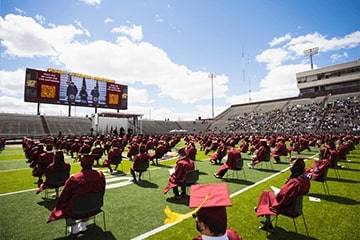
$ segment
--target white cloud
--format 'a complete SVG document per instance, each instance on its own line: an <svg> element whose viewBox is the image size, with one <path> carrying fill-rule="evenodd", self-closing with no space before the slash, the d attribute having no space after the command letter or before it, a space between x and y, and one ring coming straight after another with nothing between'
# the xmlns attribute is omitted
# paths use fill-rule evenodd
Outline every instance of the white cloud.
<svg viewBox="0 0 360 240"><path fill-rule="evenodd" d="M104 21L104 23L107 23L105 24L113 22L113 20L109 18L106 18Z"/></svg>
<svg viewBox="0 0 360 240"><path fill-rule="evenodd" d="M44 16L36 14L35 19L42 25L45 23L46 19Z"/></svg>
<svg viewBox="0 0 360 240"><path fill-rule="evenodd" d="M79 1L86 3L84 4L93 5L99 6L100 5L102 0L81 0Z"/></svg>
<svg viewBox="0 0 360 240"><path fill-rule="evenodd" d="M4 18L0 17L0 21L1 29L0 33L1 43L5 49L5 54L14 57L24 57L47 56L55 56L58 50L62 50L64 46L70 43L76 35L84 33L79 29L77 29L73 26L59 26L51 28L45 28L39 24L32 18L18 15L8 14Z"/></svg>
<svg viewBox="0 0 360 240"><path fill-rule="evenodd" d="M140 103L141 104L150 104L154 102L154 100L149 99L149 97L148 93L146 89L142 89L129 87L128 90L128 102L130 102L136 104Z"/></svg>
<svg viewBox="0 0 360 240"><path fill-rule="evenodd" d="M346 52L342 53L344 54L332 54L330 57L332 62L335 62L341 59L346 58L348 57L348 53Z"/></svg>
<svg viewBox="0 0 360 240"><path fill-rule="evenodd" d="M142 26L122 27L115 28L113 32L122 34L118 38L116 43L101 40L90 42L79 42L75 40L75 35L83 35L87 32L78 21L77 27L71 25L65 26L53 26L49 28L45 28L30 18L12 15L6 15L5 20L1 19L3 28L0 35L7 54L16 57L33 57L41 54L50 58L53 63L68 71L76 72L113 79L124 84L132 84L139 82L144 85L151 86L157 90L150 94L143 89L135 90L134 104L143 102L152 103L155 97L171 98L185 104L194 103L210 99L211 87L207 71L192 71L185 66L176 64L171 61L163 50L147 42L142 41ZM223 98L229 90L227 86L228 80L227 75L218 75L214 81L214 93L216 98ZM29 48L24 47L28 39L32 39ZM22 86L24 76L20 76ZM14 78L8 78L10 82ZM18 27L14 28L15 23Z"/></svg>
<svg viewBox="0 0 360 240"><path fill-rule="evenodd" d="M288 32L287 34L283 36L278 38L275 38L268 44L272 47L279 44L283 43L283 42L288 40L291 39L291 36Z"/></svg>
<svg viewBox="0 0 360 240"><path fill-rule="evenodd" d="M15 8L15 11L20 14L25 15L26 13L26 12L19 8Z"/></svg>
<svg viewBox="0 0 360 240"><path fill-rule="evenodd" d="M75 21L75 23L82 31L83 29L84 34L89 37L91 36L90 32L82 26L81 22L79 21Z"/></svg>
<svg viewBox="0 0 360 240"><path fill-rule="evenodd" d="M164 22L164 19L158 15L155 15L155 22Z"/></svg>
<svg viewBox="0 0 360 240"><path fill-rule="evenodd" d="M256 60L261 63L267 63L267 69L270 70L282 64L286 58L287 58L289 53L286 49L278 48L275 48L271 49L267 49L262 52L258 55L256 56Z"/></svg>
<svg viewBox="0 0 360 240"><path fill-rule="evenodd" d="M141 41L143 37L142 32L142 26L140 26L132 25L131 27L125 26L120 26L112 29L112 32L115 33L120 33L130 37L132 41Z"/></svg>
<svg viewBox="0 0 360 240"><path fill-rule="evenodd" d="M298 95L298 91L296 81L296 73L309 70L309 66L304 60L299 64L299 59L304 58L304 50L319 46L321 52L325 52L351 48L359 46L360 42L360 32L358 31L342 37L328 38L322 34L314 33L296 37L292 37L288 34L275 39L269 43L270 47L277 46L277 48L270 48L263 51L255 57L259 63L265 63L268 71L267 75L260 81L259 90L254 91L238 96L229 96L226 101L232 104L251 98L254 101L268 100L276 98L293 97ZM348 57L348 55L345 51L342 55L336 54L331 55L331 59L335 61L339 59Z"/></svg>
<svg viewBox="0 0 360 240"><path fill-rule="evenodd" d="M5 95L13 97L17 96L18 97L22 97L22 100L23 99L25 78L25 70L23 69L18 69L15 71L10 71L0 70L0 80L1 78L0 85L0 95L4 96Z"/></svg>

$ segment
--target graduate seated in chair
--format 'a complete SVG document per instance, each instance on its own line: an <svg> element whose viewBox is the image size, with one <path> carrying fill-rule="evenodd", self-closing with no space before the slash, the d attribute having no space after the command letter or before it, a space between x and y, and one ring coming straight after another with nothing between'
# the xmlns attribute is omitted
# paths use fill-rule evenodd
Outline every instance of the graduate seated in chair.
<svg viewBox="0 0 360 240"><path fill-rule="evenodd" d="M238 161L242 159L240 149L236 149L235 146L235 141L233 141L229 143L231 148L230 149L227 154L227 160L224 164L220 166L218 170L214 175L217 178L222 178L226 173L229 169L238 170L242 170L237 168Z"/></svg>
<svg viewBox="0 0 360 240"><path fill-rule="evenodd" d="M218 165L219 164L221 164L222 159L226 156L227 152L227 145L226 147L225 143L221 142L216 150L211 156L209 162L210 160L210 163Z"/></svg>
<svg viewBox="0 0 360 240"><path fill-rule="evenodd" d="M273 226L270 217L272 215L285 214L289 216L298 214L293 212L295 208L296 200L298 196L308 194L310 187L310 181L304 173L305 171L305 161L301 158L292 158L290 162L290 169L291 173L290 177L285 184L281 187L280 191L276 194L268 190L263 191L259 198L257 207L255 209L257 217L261 216L265 217L265 221L263 225L259 228L266 231L273 231Z"/></svg>
<svg viewBox="0 0 360 240"><path fill-rule="evenodd" d="M66 219L67 223L70 227L72 234L76 234L87 230L87 219L83 219L78 222L74 221L71 217L73 203L73 199L79 196L85 195L89 193L101 192L104 193L105 191L105 176L101 171L95 170L92 168L94 161L94 155L84 155L81 161L82 170L79 172L69 177L65 184L62 192L55 207L52 211L48 219L47 223L57 220L62 219Z"/></svg>
<svg viewBox="0 0 360 240"><path fill-rule="evenodd" d="M56 151L54 158L54 160L47 168L45 174L45 179L44 183L42 183L36 193L37 194L38 194L44 190L47 189L51 188L55 188L55 194L51 196L59 199L59 187L64 186L65 182L70 175L70 168L71 168L70 164L64 161L64 155L63 151ZM57 174L62 174L62 179L58 178L59 179L53 179L51 178Z"/></svg>
<svg viewBox="0 0 360 240"><path fill-rule="evenodd" d="M319 153L319 158L318 160L313 162L310 169L306 168L305 173L309 179L317 181L324 181L326 176L325 177L327 169L330 167L330 163L329 159L330 155L330 149L326 147L322 147Z"/></svg>
<svg viewBox="0 0 360 240"><path fill-rule="evenodd" d="M117 141L113 141L111 150L110 150L106 159L104 160L103 165L104 166L108 167L110 175L111 174L116 174L117 172L118 165L121 163L122 159L122 150L123 149L119 148L119 142ZM115 166L113 169L111 165L113 165Z"/></svg>
<svg viewBox="0 0 360 240"><path fill-rule="evenodd" d="M270 148L267 143L267 139L261 139L260 142L260 146L257 151L255 155L250 163L248 163L248 167L252 169L256 166L255 165L261 162L266 162L270 161L270 152L271 152Z"/></svg>
<svg viewBox="0 0 360 240"><path fill-rule="evenodd" d="M182 197L186 197L186 173L189 171L195 170L195 168L194 161L189 158L186 157L186 153L185 148L183 148L178 151L179 156L179 160L176 163L176 165L174 171L170 176L169 181L163 192L164 192L165 195L170 189L172 189L174 194L173 199L178 200L182 198ZM179 193L178 187L181 187L181 196Z"/></svg>
<svg viewBox="0 0 360 240"><path fill-rule="evenodd" d="M96 165L99 165L99 161L102 157L104 153L104 148L102 147L100 142L96 142L94 147L92 148L91 153L93 155L94 155L96 163L98 164Z"/></svg>
<svg viewBox="0 0 360 240"><path fill-rule="evenodd" d="M146 171L149 166L149 156L147 153L146 146L142 144L141 144L139 149L140 151L139 153L134 156L134 161L133 165L130 169L130 172L133 177L132 181L135 183L138 181L141 181L141 176L144 171ZM139 166L142 166L140 165L147 166L147 168L144 168L140 169ZM139 177L137 180L136 176L136 172L139 172ZM144 165L142 164L143 162L144 164Z"/></svg>

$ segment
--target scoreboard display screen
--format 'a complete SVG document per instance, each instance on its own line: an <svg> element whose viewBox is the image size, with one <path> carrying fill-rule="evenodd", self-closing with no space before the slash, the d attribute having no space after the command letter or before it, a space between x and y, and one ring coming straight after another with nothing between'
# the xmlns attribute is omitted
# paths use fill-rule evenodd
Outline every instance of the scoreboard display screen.
<svg viewBox="0 0 360 240"><path fill-rule="evenodd" d="M26 71L25 81L24 102L33 102L55 104L70 105L118 109L125 110L127 109L128 87L125 85L118 84L113 80L76 73L69 73L65 71L54 69L49 69L45 71L27 68Z"/></svg>

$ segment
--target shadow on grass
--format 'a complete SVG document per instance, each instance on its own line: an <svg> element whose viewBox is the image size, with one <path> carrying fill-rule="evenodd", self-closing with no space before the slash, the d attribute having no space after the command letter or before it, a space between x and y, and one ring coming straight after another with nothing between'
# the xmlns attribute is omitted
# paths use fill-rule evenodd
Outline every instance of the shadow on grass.
<svg viewBox="0 0 360 240"><path fill-rule="evenodd" d="M140 182L139 180L136 184L137 186L145 188L158 188L159 186L157 184L150 182L146 180L141 180Z"/></svg>
<svg viewBox="0 0 360 240"><path fill-rule="evenodd" d="M320 198L322 200L324 200L338 203L342 204L351 205L356 205L360 203L357 201L356 200L341 196L331 195L331 192L330 195L322 194L315 194L311 193L313 194L308 194L313 197Z"/></svg>
<svg viewBox="0 0 360 240"><path fill-rule="evenodd" d="M356 169L346 168L342 168L338 170L343 171L347 171L360 172L360 169Z"/></svg>
<svg viewBox="0 0 360 240"><path fill-rule="evenodd" d="M151 167L155 167L166 168L173 168L173 166L159 163L158 165L154 164L150 164Z"/></svg>
<svg viewBox="0 0 360 240"><path fill-rule="evenodd" d="M342 179L340 175L340 178L327 177L327 180L330 181L334 181L348 183L359 183L359 181L348 179Z"/></svg>
<svg viewBox="0 0 360 240"><path fill-rule="evenodd" d="M87 226L87 231L80 233L76 235L70 235L59 238L53 239L56 240L62 240L79 239L94 240L103 239L112 240L116 240L115 236L109 231L104 232L102 228L99 226L95 224L91 224Z"/></svg>
<svg viewBox="0 0 360 240"><path fill-rule="evenodd" d="M189 201L190 197L188 195L185 197L183 197L179 199L175 199L171 197L167 198L166 201L167 202L175 204L180 204L188 206L189 205Z"/></svg>
<svg viewBox="0 0 360 240"><path fill-rule="evenodd" d="M199 175L208 175L208 173L207 172L203 172L199 171Z"/></svg>
<svg viewBox="0 0 360 240"><path fill-rule="evenodd" d="M119 170L113 175L120 176L125 176L128 174L120 170L119 172Z"/></svg>
<svg viewBox="0 0 360 240"><path fill-rule="evenodd" d="M49 199L43 198L43 201L38 202L37 204L46 208L50 211L52 211L56 205L57 201L56 199Z"/></svg>
<svg viewBox="0 0 360 240"><path fill-rule="evenodd" d="M282 161L280 162L274 163L272 164L279 165L289 165L289 162Z"/></svg>
<svg viewBox="0 0 360 240"><path fill-rule="evenodd" d="M223 178L223 181L234 183L245 185L251 185L255 183L256 182L249 181L242 179L234 178L230 178L226 177L228 178Z"/></svg>
<svg viewBox="0 0 360 240"><path fill-rule="evenodd" d="M279 170L266 168L256 168L254 169L262 172L267 172L274 173L279 172Z"/></svg>
<svg viewBox="0 0 360 240"><path fill-rule="evenodd" d="M271 234L270 232L267 236L267 239L276 240L287 240L292 239L301 240L303 239L317 240L317 239L310 236L309 237L303 234L298 232L298 233L290 231L288 231L282 228L277 226Z"/></svg>

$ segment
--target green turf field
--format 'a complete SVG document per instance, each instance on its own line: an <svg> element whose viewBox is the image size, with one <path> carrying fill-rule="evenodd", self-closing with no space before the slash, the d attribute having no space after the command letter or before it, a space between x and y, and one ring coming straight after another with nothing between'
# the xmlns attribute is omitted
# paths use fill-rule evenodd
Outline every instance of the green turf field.
<svg viewBox="0 0 360 240"><path fill-rule="evenodd" d="M176 158L170 158L161 162L159 166L152 166L149 173L144 173L142 182L135 184L130 182L129 168L133 163L125 159L121 167L127 175L106 175L107 183L103 209L106 217L106 239L191 239L199 234L196 230L194 220L190 218L175 224L164 225L165 215L164 210L167 205L173 211L179 213L186 213L190 211L188 207L188 199L183 199L177 202L166 200L173 195L171 191L165 196L162 192L167 183L169 175L168 170L176 163ZM30 168L20 147L7 146L5 150L0 153L0 176L2 183L0 189L0 227L0 239L69 239L64 237L65 221L61 220L46 224L47 219L51 210L55 205L55 200L44 200L44 192L36 195L36 178L32 177ZM298 231L296 234L292 219L279 216L278 225L273 233L268 234L258 229L261 218L256 217L253 209L262 190L269 189L271 185L281 187L289 175L288 164L264 164L256 169L244 168L246 179L241 171L238 178L220 179L214 178L213 174L219 166L210 164L203 152L198 151L196 168L200 170L199 184L226 182L230 190L233 204L228 210L228 226L233 228L245 239L307 239L303 222L301 218L296 219ZM358 220L360 212L360 190L359 186L360 176L360 145L347 157L353 161L343 164L346 168L338 170L340 177L336 178L334 169L329 170L328 186L330 191L330 195L325 194L322 183L312 181L309 195L320 198L320 202L309 201L308 195L304 200L304 213L309 231L310 239L358 239L360 235ZM86 233L76 237L80 239L103 239L102 229L90 225ZM302 156L314 156L317 152L318 148L312 148L311 152L303 151ZM79 171L80 167L77 162L71 165L71 173ZM97 225L103 229L103 222L100 214L96 219ZM251 156L244 154L245 167ZM71 158L66 158L67 162L72 162ZM312 160L308 160L306 164L310 165ZM98 169L105 169L97 165Z"/></svg>

